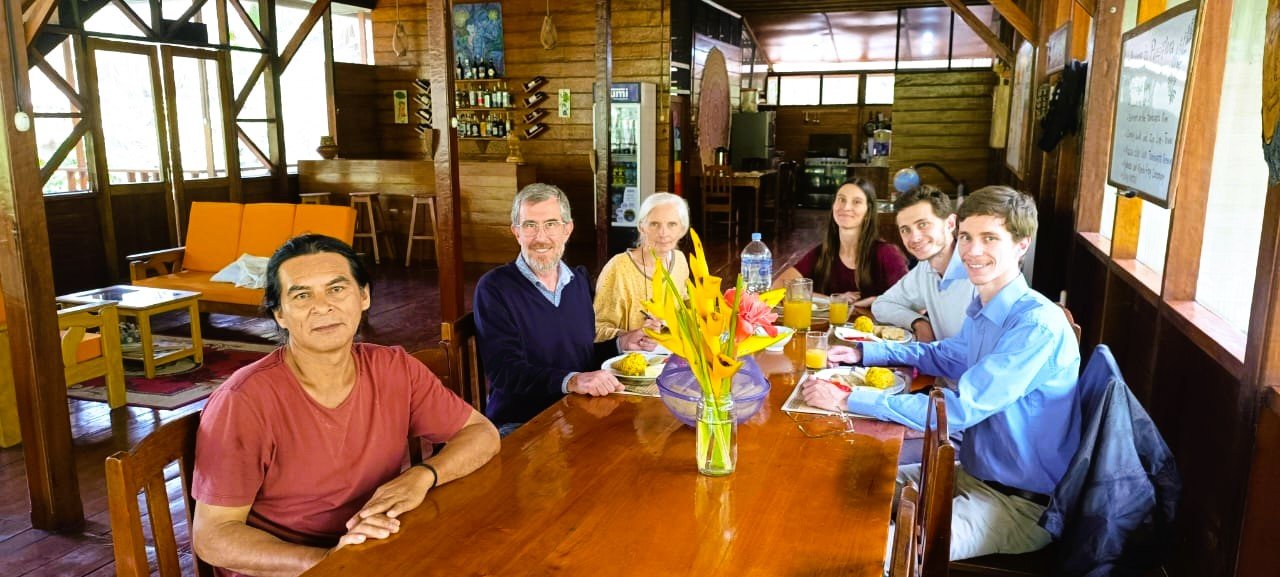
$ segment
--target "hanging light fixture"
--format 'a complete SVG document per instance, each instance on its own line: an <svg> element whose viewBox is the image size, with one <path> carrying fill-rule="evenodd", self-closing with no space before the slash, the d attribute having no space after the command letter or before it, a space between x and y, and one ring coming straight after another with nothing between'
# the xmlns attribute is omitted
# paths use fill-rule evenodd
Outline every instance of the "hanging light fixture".
<svg viewBox="0 0 1280 577"><path fill-rule="evenodd" d="M558 39L557 31L549 11L549 0L547 0L546 7L546 12L541 31L540 40L542 45L545 50L551 50L556 47Z"/></svg>

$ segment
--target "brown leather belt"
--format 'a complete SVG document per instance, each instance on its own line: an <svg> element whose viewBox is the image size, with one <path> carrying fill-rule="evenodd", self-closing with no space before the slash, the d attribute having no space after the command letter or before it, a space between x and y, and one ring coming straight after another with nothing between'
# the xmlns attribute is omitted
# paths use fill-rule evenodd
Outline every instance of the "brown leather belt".
<svg viewBox="0 0 1280 577"><path fill-rule="evenodd" d="M1023 499L1047 508L1050 503L1050 496L1004 485L998 482L987 480L983 482L993 489L1006 495Z"/></svg>

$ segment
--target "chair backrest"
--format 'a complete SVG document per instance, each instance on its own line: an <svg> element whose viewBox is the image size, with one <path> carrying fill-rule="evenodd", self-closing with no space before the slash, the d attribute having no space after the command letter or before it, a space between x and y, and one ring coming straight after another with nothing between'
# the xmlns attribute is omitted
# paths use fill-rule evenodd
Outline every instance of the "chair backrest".
<svg viewBox="0 0 1280 577"><path fill-rule="evenodd" d="M209 272L219 271L237 259L244 205L239 203L219 202L192 202L186 234L183 266L189 270Z"/></svg>
<svg viewBox="0 0 1280 577"><path fill-rule="evenodd" d="M914 576L918 569L913 546L916 525L915 520L917 505L919 497L918 492L914 487L904 486L898 499L898 509L896 514L893 547L889 572L889 577L903 577Z"/></svg>
<svg viewBox="0 0 1280 577"><path fill-rule="evenodd" d="M336 238L348 244L352 243L354 236L356 217L356 211L349 206L345 206L318 204L300 204L295 207L293 224L290 237L294 237L309 233L322 234Z"/></svg>
<svg viewBox="0 0 1280 577"><path fill-rule="evenodd" d="M244 205L243 214L236 257L245 254L262 257L270 257L286 241L291 237L295 213L296 205L287 203L253 203Z"/></svg>
<svg viewBox="0 0 1280 577"><path fill-rule="evenodd" d="M733 172L731 167L727 165L709 165L704 167L703 174L701 178L701 188L704 206L709 205L723 205L728 203L732 196L732 178Z"/></svg>
<svg viewBox="0 0 1280 577"><path fill-rule="evenodd" d="M195 502L190 492L195 456L195 446L200 414L195 412L165 424L145 438L129 452L118 452L106 459L106 478L116 571L119 577L148 577L150 573L137 493L144 492L152 531L158 574L162 577L178 577L181 573L178 551L169 503L164 470L169 463L178 460L188 528L190 528ZM196 557L195 562L197 574L203 577L213 577L212 568Z"/></svg>
<svg viewBox="0 0 1280 577"><path fill-rule="evenodd" d="M945 398L941 389L935 388L930 393L924 432L924 452L921 465L920 496L916 509L916 538L912 544L921 575L925 577L945 577L948 573L951 527L952 502L954 495L955 463L955 450L950 440L947 425Z"/></svg>
<svg viewBox="0 0 1280 577"><path fill-rule="evenodd" d="M489 392L487 380L485 376L476 341L476 326L473 313L469 312L451 323L445 321L441 326L441 344L448 356L449 370L449 385L456 393L480 412L484 413Z"/></svg>
<svg viewBox="0 0 1280 577"><path fill-rule="evenodd" d="M1068 322L1072 329L1077 341L1078 345L1081 344L1082 332L1081 326L1075 322L1074 318L1071 312L1064 303L1059 302L1058 305L1065 315Z"/></svg>

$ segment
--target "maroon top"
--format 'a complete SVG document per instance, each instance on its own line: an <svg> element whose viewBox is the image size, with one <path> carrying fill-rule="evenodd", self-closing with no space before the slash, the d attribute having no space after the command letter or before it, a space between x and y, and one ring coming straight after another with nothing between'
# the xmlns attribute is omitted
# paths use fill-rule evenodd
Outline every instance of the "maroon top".
<svg viewBox="0 0 1280 577"><path fill-rule="evenodd" d="M872 270L873 286L865 290L860 289L858 285L858 275L856 270L846 267L840 258L835 258L825 287L814 286L814 292L829 294L858 291L863 298L882 294L907 273L907 262L905 257L896 246L876 239L872 246L872 252L876 262ZM816 264L821 245L814 247L799 260L794 267L803 277L811 278Z"/></svg>

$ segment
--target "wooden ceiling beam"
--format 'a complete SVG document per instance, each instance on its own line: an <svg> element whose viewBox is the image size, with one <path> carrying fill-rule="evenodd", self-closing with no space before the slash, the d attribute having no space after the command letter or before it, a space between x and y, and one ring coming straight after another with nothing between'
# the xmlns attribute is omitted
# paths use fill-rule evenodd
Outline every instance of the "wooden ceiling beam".
<svg viewBox="0 0 1280 577"><path fill-rule="evenodd" d="M1009 47L1002 43L993 31L989 28L960 0L944 0L945 4L968 25L968 27L988 45L999 59L1012 66L1015 61L1015 55Z"/></svg>
<svg viewBox="0 0 1280 577"><path fill-rule="evenodd" d="M1001 16L1008 22L1026 39L1036 46L1040 46L1041 40L1035 22L1024 12L1018 6L1014 0L990 0L990 3Z"/></svg>
<svg viewBox="0 0 1280 577"><path fill-rule="evenodd" d="M52 15L57 5L57 0L36 0L23 11L23 21L26 45L30 45L39 31Z"/></svg>
<svg viewBox="0 0 1280 577"><path fill-rule="evenodd" d="M281 74L287 69L290 62L316 24L328 9L330 5L330 0L317 0L313 5L295 33L281 54L279 70Z"/></svg>

